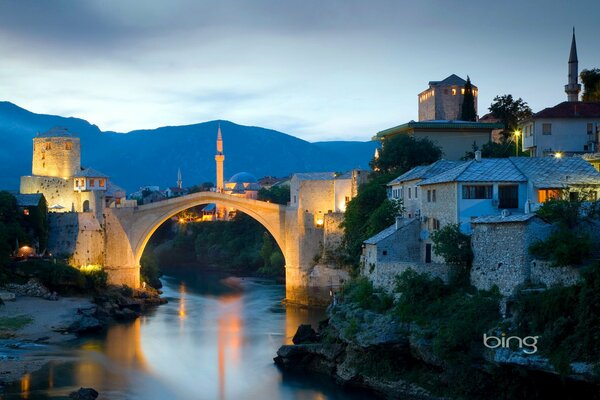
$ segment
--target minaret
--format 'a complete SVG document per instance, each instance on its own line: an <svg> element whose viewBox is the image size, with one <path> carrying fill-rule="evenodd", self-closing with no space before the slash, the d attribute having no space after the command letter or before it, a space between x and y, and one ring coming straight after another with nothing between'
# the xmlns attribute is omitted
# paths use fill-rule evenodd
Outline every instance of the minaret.
<svg viewBox="0 0 600 400"><path fill-rule="evenodd" d="M568 101L571 102L575 102L579 101L579 93L581 90L581 86L578 82L578 64L576 44L575 34L575 30L573 26L573 33L571 46L569 59L568 64L568 83L565 87L565 92L567 93Z"/></svg>
<svg viewBox="0 0 600 400"><path fill-rule="evenodd" d="M225 157L223 153L223 144L221 131L219 123L218 132L216 147L217 152L215 156L216 166L216 192L223 192L224 182L223 178L224 174L223 166Z"/></svg>
<svg viewBox="0 0 600 400"><path fill-rule="evenodd" d="M177 182L177 187L180 189L182 189L182 177L180 168L178 169Z"/></svg>

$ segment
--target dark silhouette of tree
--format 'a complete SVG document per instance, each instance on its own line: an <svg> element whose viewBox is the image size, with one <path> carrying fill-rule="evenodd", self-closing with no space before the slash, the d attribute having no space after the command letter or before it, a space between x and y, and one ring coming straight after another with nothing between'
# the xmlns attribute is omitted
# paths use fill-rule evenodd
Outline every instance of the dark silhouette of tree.
<svg viewBox="0 0 600 400"><path fill-rule="evenodd" d="M532 111L528 104L520 98L516 100L514 100L512 95L508 94L509 95L496 96L489 108L489 110L493 116L501 120L505 127L501 137L505 143L517 128L519 123L532 115Z"/></svg>
<svg viewBox="0 0 600 400"><path fill-rule="evenodd" d="M467 76L467 81L464 87L464 94L461 112L460 120L465 121L476 121L476 115L474 99L473 88L469 76Z"/></svg>
<svg viewBox="0 0 600 400"><path fill-rule="evenodd" d="M584 86L584 90L582 98L582 101L600 102L600 69L595 68L589 70L585 69L580 73L580 77L582 82Z"/></svg>
<svg viewBox="0 0 600 400"><path fill-rule="evenodd" d="M378 157L373 159L370 164L373 170L380 173L393 173L398 175L418 165L426 165L434 162L441 158L442 154L440 147L436 146L432 141L426 138L416 139L412 136L404 134L399 134L394 136L384 138L381 149Z"/></svg>

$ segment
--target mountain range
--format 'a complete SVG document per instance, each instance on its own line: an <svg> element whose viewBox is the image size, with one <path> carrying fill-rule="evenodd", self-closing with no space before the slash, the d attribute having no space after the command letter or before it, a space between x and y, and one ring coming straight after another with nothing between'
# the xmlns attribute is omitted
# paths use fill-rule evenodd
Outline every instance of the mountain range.
<svg viewBox="0 0 600 400"><path fill-rule="evenodd" d="M242 170L251 173L258 178L265 176L283 177L298 172L345 171L354 168L367 168L377 146L377 142L335 141L311 143L284 133L265 128L239 125L229 121L218 120L183 126L169 126L145 130L136 130L126 133L102 131L97 126L78 118L33 113L9 102L0 102L0 189L18 190L20 176L31 174L32 138L39 132L44 132L55 126L65 127L81 139L82 166L91 167L110 176L113 182L131 192L143 185L175 186L178 167L182 171L184 187L215 181L215 143L219 124L223 135L225 160L225 179Z"/></svg>

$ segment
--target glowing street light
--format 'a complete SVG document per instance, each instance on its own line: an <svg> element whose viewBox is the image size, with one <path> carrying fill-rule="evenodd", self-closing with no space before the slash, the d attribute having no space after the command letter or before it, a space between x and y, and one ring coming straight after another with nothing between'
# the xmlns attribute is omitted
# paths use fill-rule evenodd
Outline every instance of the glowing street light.
<svg viewBox="0 0 600 400"><path fill-rule="evenodd" d="M554 157L559 159L563 157L563 153L559 152L556 152L554 155Z"/></svg>
<svg viewBox="0 0 600 400"><path fill-rule="evenodd" d="M518 129L514 131L515 139L515 154L518 158L519 152L518 148L519 146L519 140L521 133Z"/></svg>

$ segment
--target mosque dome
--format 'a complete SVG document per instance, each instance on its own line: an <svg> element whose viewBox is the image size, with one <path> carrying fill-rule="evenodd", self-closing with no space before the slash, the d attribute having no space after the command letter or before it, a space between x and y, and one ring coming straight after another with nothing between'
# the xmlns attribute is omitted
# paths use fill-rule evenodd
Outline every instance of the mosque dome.
<svg viewBox="0 0 600 400"><path fill-rule="evenodd" d="M229 182L234 183L256 183L258 182L255 176L247 172L239 172L234 175L230 178Z"/></svg>

